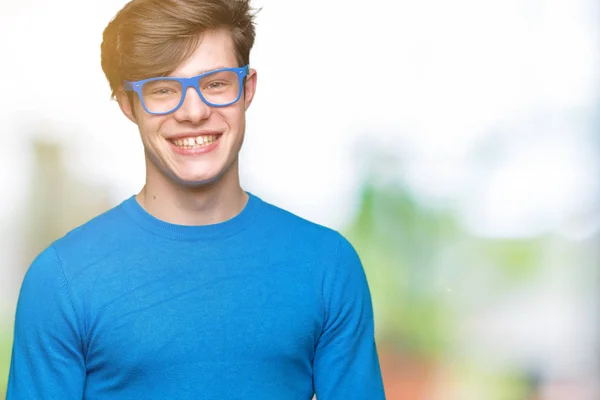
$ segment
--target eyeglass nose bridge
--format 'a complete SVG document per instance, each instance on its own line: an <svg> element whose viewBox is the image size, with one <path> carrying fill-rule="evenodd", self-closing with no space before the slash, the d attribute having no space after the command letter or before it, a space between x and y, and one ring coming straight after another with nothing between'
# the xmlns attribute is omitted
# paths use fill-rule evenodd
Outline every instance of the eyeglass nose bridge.
<svg viewBox="0 0 600 400"><path fill-rule="evenodd" d="M204 97L201 92L200 87L200 80L202 76L195 76L197 77L185 78L180 78L179 80L182 85L182 96L179 104L174 111L176 111L183 106L189 89L190 88L194 89L194 90L199 97L202 103L206 106L210 107L212 105Z"/></svg>

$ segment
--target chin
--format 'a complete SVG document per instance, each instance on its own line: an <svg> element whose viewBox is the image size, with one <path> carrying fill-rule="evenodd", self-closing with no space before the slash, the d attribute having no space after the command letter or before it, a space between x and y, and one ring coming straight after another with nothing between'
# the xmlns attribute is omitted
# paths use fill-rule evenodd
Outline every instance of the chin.
<svg viewBox="0 0 600 400"><path fill-rule="evenodd" d="M228 165L223 166L219 168L213 163L209 163L213 165L180 165L178 168L174 166L169 167L163 163L156 162L151 153L149 159L157 172L169 181L178 186L191 189L205 187L209 185L214 184L223 178L226 173L234 163L233 162Z"/></svg>
<svg viewBox="0 0 600 400"><path fill-rule="evenodd" d="M206 175L198 176L178 177L170 179L178 185L183 187L192 188L197 188L207 186L214 183L220 179L220 175L211 175L213 176Z"/></svg>
<svg viewBox="0 0 600 400"><path fill-rule="evenodd" d="M175 183L180 186L190 188L197 188L207 186L216 182L220 180L224 173L225 173L226 169L216 172L209 172L199 173L193 174L193 173L182 175L170 174L169 178Z"/></svg>

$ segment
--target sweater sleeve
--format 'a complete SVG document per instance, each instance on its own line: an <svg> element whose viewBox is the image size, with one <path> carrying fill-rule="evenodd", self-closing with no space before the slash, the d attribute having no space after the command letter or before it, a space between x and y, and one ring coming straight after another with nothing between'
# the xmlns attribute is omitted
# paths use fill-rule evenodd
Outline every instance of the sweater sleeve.
<svg viewBox="0 0 600 400"><path fill-rule="evenodd" d="M329 283L325 286L330 288L325 294L325 324L316 347L314 362L314 380L315 392L318 400L376 400L385 399L383 386L374 336L374 319L370 292L362 264L356 251L346 239L340 236L337 265Z"/></svg>
<svg viewBox="0 0 600 400"><path fill-rule="evenodd" d="M31 265L26 274L20 290L16 313L12 354L7 393L7 400L36 399L82 399L86 373L83 352L81 329L75 310L72 296L60 262L53 248L51 247L40 254Z"/></svg>

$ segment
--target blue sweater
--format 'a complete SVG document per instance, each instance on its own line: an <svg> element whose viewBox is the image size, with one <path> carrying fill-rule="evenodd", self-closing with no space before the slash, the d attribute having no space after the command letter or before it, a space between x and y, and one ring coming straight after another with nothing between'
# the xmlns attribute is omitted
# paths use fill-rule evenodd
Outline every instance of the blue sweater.
<svg viewBox="0 0 600 400"><path fill-rule="evenodd" d="M316 393L318 400L383 399L384 395L375 343L372 307L368 284L359 258L350 243L335 231L307 221L251 195L242 213L225 222L206 226L183 226L166 223L148 214L133 197L67 234L41 253L31 265L22 285L17 309L14 342L8 388L8 400L27 399L179 399L309 400Z"/></svg>

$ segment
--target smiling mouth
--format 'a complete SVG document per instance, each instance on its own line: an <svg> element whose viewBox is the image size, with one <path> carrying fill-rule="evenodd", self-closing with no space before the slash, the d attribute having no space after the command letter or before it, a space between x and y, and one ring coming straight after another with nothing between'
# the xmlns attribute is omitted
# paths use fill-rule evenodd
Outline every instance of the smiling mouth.
<svg viewBox="0 0 600 400"><path fill-rule="evenodd" d="M172 139L168 140L177 147L183 149L190 149L201 148L209 145L219 140L221 135L204 135L202 136L179 139Z"/></svg>

